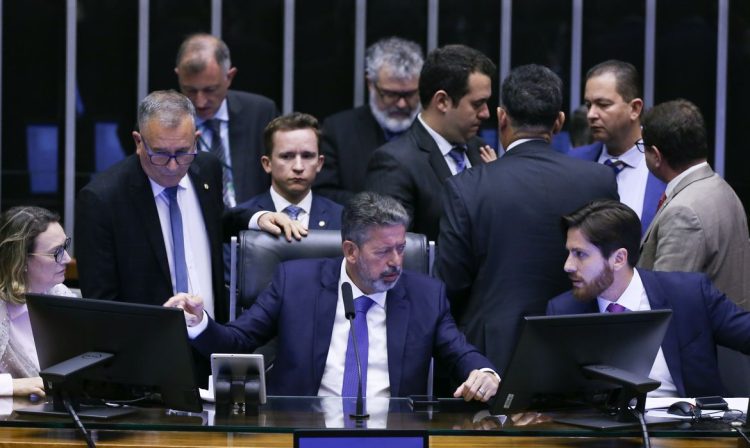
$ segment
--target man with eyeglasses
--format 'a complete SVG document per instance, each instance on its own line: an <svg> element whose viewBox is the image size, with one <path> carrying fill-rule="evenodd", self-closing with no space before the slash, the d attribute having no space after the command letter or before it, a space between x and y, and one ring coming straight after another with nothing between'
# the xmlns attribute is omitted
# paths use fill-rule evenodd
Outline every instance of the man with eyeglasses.
<svg viewBox="0 0 750 448"><path fill-rule="evenodd" d="M417 43L397 37L390 37L380 40L368 47L365 57L365 72L369 96L367 104L332 115L324 120L322 132L321 151L325 158L323 168L317 177L313 188L315 192L328 197L343 205L353 194L364 190L367 164L372 153L375 149L403 134L411 125L420 109L418 87L419 73L423 64L422 50Z"/></svg>
<svg viewBox="0 0 750 448"><path fill-rule="evenodd" d="M587 72L585 88L585 104L588 109L587 116L592 138L596 141L593 144L572 149L568 154L576 158L594 161L610 167L616 175L620 200L634 210L641 220L643 233L647 228L657 210L659 200L666 186L662 181L650 173L646 166L643 150L637 146L641 139L640 117L643 107L643 101L640 97L638 72L632 64L617 60L608 60L593 67Z"/></svg>
<svg viewBox="0 0 750 448"><path fill-rule="evenodd" d="M148 95L138 106L138 130L132 132L137 152L97 176L79 193L77 204L76 249L82 294L87 297L158 305L179 292L208 297L208 312L222 323L228 319L228 308L223 292L223 265L221 252L222 180L221 163L211 154L197 150L196 140L200 135L195 126L195 110L189 99L174 91L157 91Z"/></svg>
<svg viewBox="0 0 750 448"><path fill-rule="evenodd" d="M402 137L392 141L377 149L370 159L367 170L366 189L394 197L404 206L412 219L410 231L424 234L431 240L437 240L439 222L442 211L441 192L446 179L468 168L496 158L494 150L477 137L481 123L490 116L487 104L492 92L491 84L497 68L492 61L479 51L462 45L449 45L435 50L428 55L420 73L419 84L419 94L423 110L406 133Z"/></svg>

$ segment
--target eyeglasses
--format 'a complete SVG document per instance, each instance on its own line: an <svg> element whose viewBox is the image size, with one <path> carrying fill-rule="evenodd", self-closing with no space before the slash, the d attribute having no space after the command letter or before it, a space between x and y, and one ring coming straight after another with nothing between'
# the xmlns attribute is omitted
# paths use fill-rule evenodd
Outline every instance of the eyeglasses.
<svg viewBox="0 0 750 448"><path fill-rule="evenodd" d="M418 90L402 91L394 91L382 89L373 83L373 86L383 102L390 104L395 104L402 98L407 101L412 99L418 94Z"/></svg>
<svg viewBox="0 0 750 448"><path fill-rule="evenodd" d="M644 143L642 139L640 139L635 142L635 145L637 149L640 153L644 153L646 145Z"/></svg>
<svg viewBox="0 0 750 448"><path fill-rule="evenodd" d="M65 256L66 251L69 249L71 241L71 237L67 237L65 241L62 245L58 247L51 253L28 253L31 255L53 257L58 264L62 264Z"/></svg>
<svg viewBox="0 0 750 448"><path fill-rule="evenodd" d="M171 159L174 159L178 165L188 165L192 163L196 156L197 152L195 148L196 143L195 140L191 146L192 152L179 152L175 154L159 153L154 153L149 146L143 137L141 135L141 140L147 152L147 154L152 164L158 166L164 166L168 165Z"/></svg>

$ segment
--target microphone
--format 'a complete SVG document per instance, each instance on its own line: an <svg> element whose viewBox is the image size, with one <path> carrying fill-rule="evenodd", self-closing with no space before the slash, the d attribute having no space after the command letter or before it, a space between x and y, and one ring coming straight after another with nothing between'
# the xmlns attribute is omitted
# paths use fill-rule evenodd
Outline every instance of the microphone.
<svg viewBox="0 0 750 448"><path fill-rule="evenodd" d="M354 328L355 309L353 301L353 294L351 284L345 281L341 286L342 297L344 306L345 316L350 323L350 333L354 346L354 350L357 368L358 380L356 407L355 413L349 414L349 417L356 420L360 420L369 419L369 414L364 413L362 386L362 372L360 358Z"/></svg>

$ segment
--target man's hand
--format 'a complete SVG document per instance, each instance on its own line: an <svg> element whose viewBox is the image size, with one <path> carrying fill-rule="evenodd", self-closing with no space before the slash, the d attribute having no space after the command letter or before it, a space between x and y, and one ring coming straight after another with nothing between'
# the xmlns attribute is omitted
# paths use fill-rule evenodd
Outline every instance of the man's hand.
<svg viewBox="0 0 750 448"><path fill-rule="evenodd" d="M492 162L498 158L496 151L489 145L479 147L479 151L481 160L485 163Z"/></svg>
<svg viewBox="0 0 750 448"><path fill-rule="evenodd" d="M495 395L499 386L499 381L495 374L489 372L477 370L473 370L470 374L466 381L459 386L454 393L455 398L463 397L465 401L478 400L486 402Z"/></svg>
<svg viewBox="0 0 750 448"><path fill-rule="evenodd" d="M28 378L18 378L12 379L13 393L14 396L18 396L29 397L32 393L40 397L45 397L44 385L42 379L39 377L32 377Z"/></svg>
<svg viewBox="0 0 750 448"><path fill-rule="evenodd" d="M258 225L260 229L273 235L278 236L283 233L287 241L291 242L293 238L299 241L308 234L307 228L299 221L292 220L287 214L280 212L266 212L258 218Z"/></svg>
<svg viewBox="0 0 750 448"><path fill-rule="evenodd" d="M185 293L179 293L171 298L162 306L182 309L184 313L186 324L190 327L198 325L202 320L204 313L203 301L201 297Z"/></svg>

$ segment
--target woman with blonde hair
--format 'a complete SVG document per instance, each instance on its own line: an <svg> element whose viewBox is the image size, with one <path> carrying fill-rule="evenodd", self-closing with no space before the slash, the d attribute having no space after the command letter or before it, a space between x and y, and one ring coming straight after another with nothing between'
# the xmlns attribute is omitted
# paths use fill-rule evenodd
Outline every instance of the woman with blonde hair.
<svg viewBox="0 0 750 448"><path fill-rule="evenodd" d="M28 396L33 394L44 397L43 383L39 375L39 366L28 312L25 300L25 293L47 294L65 296L75 296L63 283L66 265L72 260L67 252L70 242L59 222L59 215L42 208L31 206L12 207L0 216L0 396Z"/></svg>

